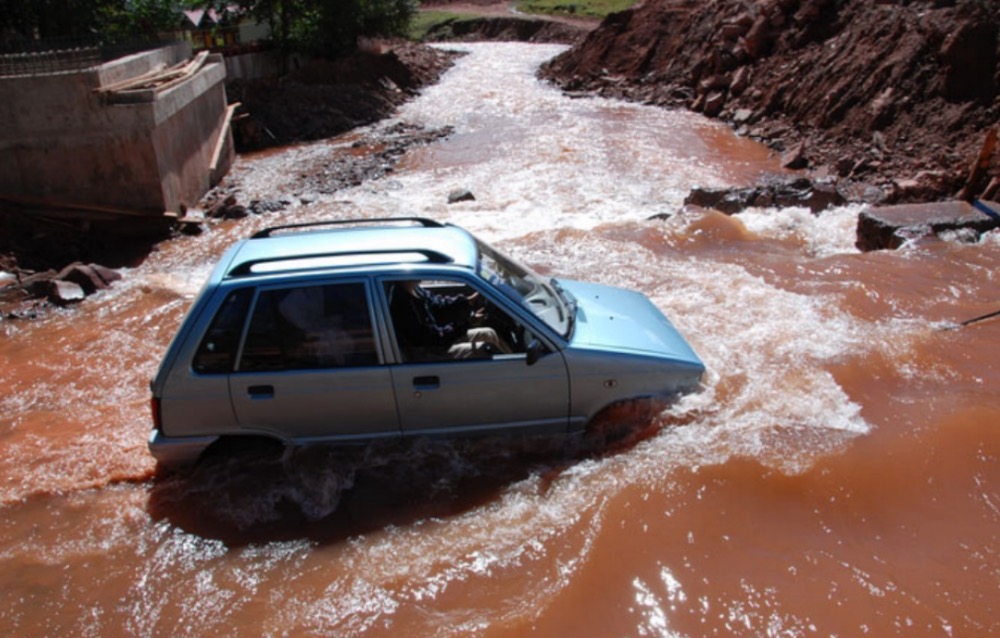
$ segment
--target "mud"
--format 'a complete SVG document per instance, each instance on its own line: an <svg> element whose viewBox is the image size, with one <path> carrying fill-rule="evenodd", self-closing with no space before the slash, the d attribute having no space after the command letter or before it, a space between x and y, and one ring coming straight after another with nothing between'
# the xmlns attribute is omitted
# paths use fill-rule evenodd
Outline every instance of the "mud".
<svg viewBox="0 0 1000 638"><path fill-rule="evenodd" d="M1000 71L998 65L1000 18L994 4L973 1L767 0L751 4L734 0L651 0L608 18L582 42L544 66L541 74L567 90L628 99L661 106L690 108L729 122L740 134L762 140L776 151L788 154L787 165L842 180L854 200L872 202L930 201L954 196L963 186L984 139L986 129L1000 121ZM992 157L989 175L1000 176L1000 158ZM987 185L975 184L978 193Z"/></svg>

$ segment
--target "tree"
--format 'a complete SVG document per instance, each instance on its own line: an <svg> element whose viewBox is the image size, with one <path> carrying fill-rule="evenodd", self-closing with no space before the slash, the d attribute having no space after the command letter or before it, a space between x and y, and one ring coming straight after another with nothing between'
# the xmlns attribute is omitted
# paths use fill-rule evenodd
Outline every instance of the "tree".
<svg viewBox="0 0 1000 638"><path fill-rule="evenodd" d="M337 55L354 49L358 36L393 36L404 35L416 10L416 0L237 0L236 4L247 14L270 25L276 45L285 53L297 50L323 55ZM233 4L232 0L204 0L195 3L205 8L212 7L220 9Z"/></svg>
<svg viewBox="0 0 1000 638"><path fill-rule="evenodd" d="M102 42L141 38L175 28L178 23L174 0L34 0L29 2L24 0L0 0L0 35L4 39L25 41L60 38Z"/></svg>
<svg viewBox="0 0 1000 638"><path fill-rule="evenodd" d="M354 49L358 37L397 36L405 34L416 9L414 0L315 0L316 8L316 20L311 33L315 50L321 54L334 55Z"/></svg>

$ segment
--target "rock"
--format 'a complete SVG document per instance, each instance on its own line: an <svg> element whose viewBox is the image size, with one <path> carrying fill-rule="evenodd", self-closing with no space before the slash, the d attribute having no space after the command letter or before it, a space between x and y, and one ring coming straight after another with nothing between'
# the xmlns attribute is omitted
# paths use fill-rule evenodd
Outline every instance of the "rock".
<svg viewBox="0 0 1000 638"><path fill-rule="evenodd" d="M898 248L907 241L932 234L937 235L944 232L973 231L978 235L1000 227L1000 203L978 201L973 205L962 200L926 204L908 204L867 208L859 215L856 232L856 246L863 251Z"/></svg>
<svg viewBox="0 0 1000 638"><path fill-rule="evenodd" d="M46 295L49 285L49 281L55 278L58 273L51 269L46 271L38 273L33 273L21 278L21 287L34 296L40 297Z"/></svg>
<svg viewBox="0 0 1000 638"><path fill-rule="evenodd" d="M753 112L748 109L737 109L733 116L733 121L738 124L746 124L750 122L753 116Z"/></svg>
<svg viewBox="0 0 1000 638"><path fill-rule="evenodd" d="M78 284L73 282L56 279L53 279L48 282L46 296L51 302L61 306L66 306L71 304L78 303L84 299L86 295L83 288Z"/></svg>
<svg viewBox="0 0 1000 638"><path fill-rule="evenodd" d="M272 212L278 212L287 208L291 203L287 200L252 200L249 207L250 212L257 215Z"/></svg>
<svg viewBox="0 0 1000 638"><path fill-rule="evenodd" d="M95 263L91 263L89 266L103 281L106 285L110 285L113 283L122 279L122 275L117 271Z"/></svg>
<svg viewBox="0 0 1000 638"><path fill-rule="evenodd" d="M836 187L836 183L832 181L825 181L821 182L813 182L813 187L811 193L807 195L808 203L809 208L814 211L819 211L838 206L842 206L846 203L845 199Z"/></svg>
<svg viewBox="0 0 1000 638"><path fill-rule="evenodd" d="M765 54L768 46L768 22L766 16L762 15L757 17L750 29L743 39L744 46L750 57L755 59L760 57Z"/></svg>
<svg viewBox="0 0 1000 638"><path fill-rule="evenodd" d="M751 71L749 66L742 66L734 72L729 88L732 95L737 96L741 95L748 87L750 83Z"/></svg>
<svg viewBox="0 0 1000 638"><path fill-rule="evenodd" d="M99 290L105 289L108 285L102 277L92 267L79 263L75 263L66 267L57 275L55 279L60 281L71 282L79 285L85 294L89 295Z"/></svg>
<svg viewBox="0 0 1000 638"><path fill-rule="evenodd" d="M715 189L694 188L684 200L684 205L711 208L726 214L736 214L747 208L754 207L765 208L775 206L786 207L799 206L808 207L813 213L818 213L830 207L845 204L844 199L832 181L816 183L805 177L792 180L778 181L749 188Z"/></svg>
<svg viewBox="0 0 1000 638"><path fill-rule="evenodd" d="M725 95L721 92L716 92L708 95L704 101L703 110L704 114L711 117L718 115L721 111L725 103Z"/></svg>
<svg viewBox="0 0 1000 638"><path fill-rule="evenodd" d="M473 193L466 189L457 189L450 192L448 196L448 203L451 204L464 201L473 201L476 199Z"/></svg>
<svg viewBox="0 0 1000 638"><path fill-rule="evenodd" d="M188 236L195 236L200 235L203 231L202 225L203 221L202 219L192 218L179 218L176 223L178 231L180 234Z"/></svg>
<svg viewBox="0 0 1000 638"><path fill-rule="evenodd" d="M945 192L955 192L958 188L959 178L954 175L939 171L920 171L915 176L907 178L900 178L893 181L891 195L891 201L900 203L932 200L935 194Z"/></svg>
<svg viewBox="0 0 1000 638"><path fill-rule="evenodd" d="M705 189L697 187L690 191L684 201L684 206L695 206L713 209L726 214L736 214L749 206L750 189Z"/></svg>
<svg viewBox="0 0 1000 638"><path fill-rule="evenodd" d="M782 155L782 166L789 169L796 170L808 167L809 161L806 155L804 142L800 142Z"/></svg>
<svg viewBox="0 0 1000 638"><path fill-rule="evenodd" d="M701 93L706 93L726 89L730 86L730 78L725 75L718 74L707 77L699 82L699 89Z"/></svg>

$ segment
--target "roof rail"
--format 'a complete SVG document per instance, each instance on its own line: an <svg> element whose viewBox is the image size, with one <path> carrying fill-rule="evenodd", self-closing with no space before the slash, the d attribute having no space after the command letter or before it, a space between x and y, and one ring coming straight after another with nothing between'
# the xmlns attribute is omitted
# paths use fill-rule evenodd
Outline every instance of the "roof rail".
<svg viewBox="0 0 1000 638"><path fill-rule="evenodd" d="M354 225L360 225L386 223L411 222L427 228L440 228L445 226L433 219L418 217L390 217L388 218L354 219L346 220L334 220L283 225L266 228L252 235L251 239L269 238L274 231L292 230L323 226Z"/></svg>
<svg viewBox="0 0 1000 638"><path fill-rule="evenodd" d="M397 263L402 255L420 255L430 264L443 264L452 263L452 259L446 255L431 249L411 248L397 250L333 253L322 253L298 255L287 257L270 257L242 262L229 269L225 277L240 277L254 274L254 267L270 264L285 263L289 266L275 271L290 271L337 267L334 263L321 264L315 263L321 260L335 260L340 259L346 262L339 267L349 267L353 265L366 265L371 266ZM356 257L370 258L363 263L355 264L345 263Z"/></svg>

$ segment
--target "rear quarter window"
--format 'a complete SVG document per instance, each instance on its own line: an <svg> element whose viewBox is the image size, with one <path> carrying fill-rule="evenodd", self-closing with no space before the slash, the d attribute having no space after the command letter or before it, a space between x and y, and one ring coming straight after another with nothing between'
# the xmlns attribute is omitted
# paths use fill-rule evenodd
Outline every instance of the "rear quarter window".
<svg viewBox="0 0 1000 638"><path fill-rule="evenodd" d="M239 365L239 371L276 371L377 365L378 359L365 285L361 283L345 283L261 290L253 309Z"/></svg>
<svg viewBox="0 0 1000 638"><path fill-rule="evenodd" d="M230 372L233 368L246 315L254 292L253 288L242 288L231 292L223 302L212 321L195 354L192 365L195 371L202 374L222 374Z"/></svg>

